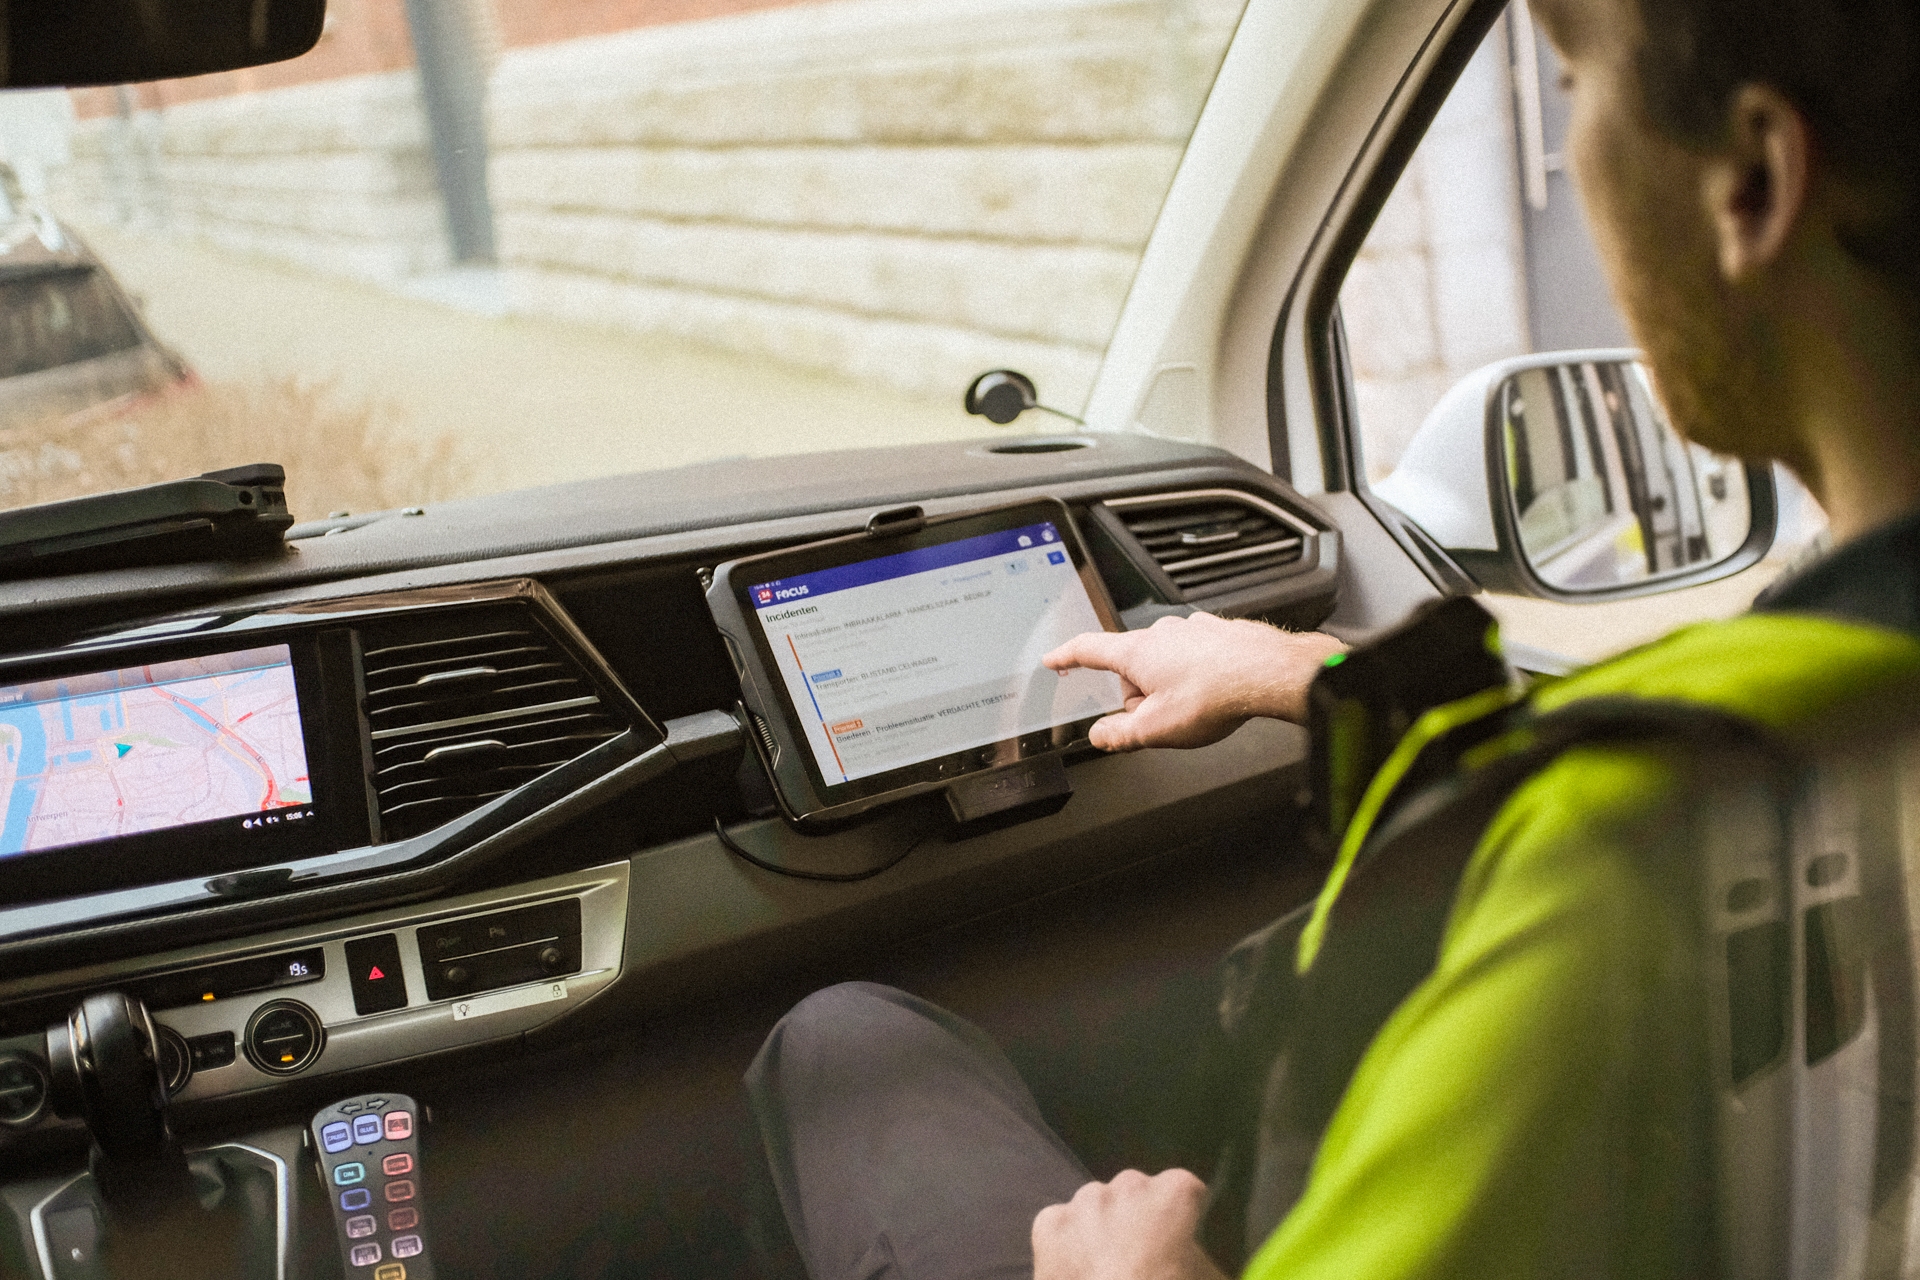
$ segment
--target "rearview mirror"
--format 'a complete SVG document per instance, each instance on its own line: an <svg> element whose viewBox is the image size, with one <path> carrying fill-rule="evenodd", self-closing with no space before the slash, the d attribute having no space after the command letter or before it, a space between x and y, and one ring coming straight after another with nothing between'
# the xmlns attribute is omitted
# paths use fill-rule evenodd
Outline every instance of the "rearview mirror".
<svg viewBox="0 0 1920 1280"><path fill-rule="evenodd" d="M102 85L191 76L282 61L309 51L320 37L326 0L0 0L0 87L12 88Z"/></svg>
<svg viewBox="0 0 1920 1280"><path fill-rule="evenodd" d="M1443 398L1416 433L1397 469L1373 490L1424 528L1465 570L1488 589L1561 600L1602 600L1660 592L1725 577L1755 563L1770 548L1775 530L1775 497L1770 470L1685 442L1669 423L1636 352L1628 351L1560 352L1501 362L1468 375Z"/></svg>

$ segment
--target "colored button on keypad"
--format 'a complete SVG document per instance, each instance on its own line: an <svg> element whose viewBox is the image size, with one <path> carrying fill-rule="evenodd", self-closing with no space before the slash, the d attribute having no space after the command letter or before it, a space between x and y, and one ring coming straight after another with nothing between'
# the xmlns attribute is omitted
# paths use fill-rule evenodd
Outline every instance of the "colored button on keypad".
<svg viewBox="0 0 1920 1280"><path fill-rule="evenodd" d="M413 1159L411 1155L404 1152L387 1155L382 1161L382 1170L385 1175L392 1177L408 1174L413 1171Z"/></svg>
<svg viewBox="0 0 1920 1280"><path fill-rule="evenodd" d="M408 1230L417 1226L419 1222L419 1211L414 1207L392 1208L388 1213L388 1227L390 1231L398 1232Z"/></svg>
<svg viewBox="0 0 1920 1280"><path fill-rule="evenodd" d="M415 1256L423 1251L423 1243L418 1235L403 1235L393 1239L391 1243L391 1251L393 1256L397 1258L406 1258Z"/></svg>
<svg viewBox="0 0 1920 1280"><path fill-rule="evenodd" d="M406 1280L406 1271L403 1264L391 1263L378 1268L373 1275L373 1280Z"/></svg>
<svg viewBox="0 0 1920 1280"><path fill-rule="evenodd" d="M359 1267L370 1266L380 1261L382 1257L381 1247L376 1243L370 1243L353 1246L348 1257L352 1265Z"/></svg>
<svg viewBox="0 0 1920 1280"><path fill-rule="evenodd" d="M396 1110L386 1114L384 1118L384 1133L387 1140L399 1141L412 1137L413 1125L411 1113L404 1110Z"/></svg>
<svg viewBox="0 0 1920 1280"><path fill-rule="evenodd" d="M385 1198L389 1203L398 1203L412 1200L416 1193L415 1185L411 1179L402 1179L387 1183L384 1190Z"/></svg>
<svg viewBox="0 0 1920 1280"><path fill-rule="evenodd" d="M377 1115L365 1114L356 1117L353 1122L353 1135L356 1142L363 1145L371 1144L380 1140L383 1132L381 1118Z"/></svg>
<svg viewBox="0 0 1920 1280"><path fill-rule="evenodd" d="M350 1212L367 1208L372 1203L372 1191L364 1186L343 1192L340 1197L340 1205L342 1209Z"/></svg>
<svg viewBox="0 0 1920 1280"><path fill-rule="evenodd" d="M358 1162L347 1162L334 1167L332 1176L335 1186L347 1187L363 1182L366 1176L365 1166Z"/></svg>
<svg viewBox="0 0 1920 1280"><path fill-rule="evenodd" d="M330 1154L346 1150L353 1142L351 1126L345 1122L334 1122L326 1126L322 1131L323 1149Z"/></svg>
<svg viewBox="0 0 1920 1280"><path fill-rule="evenodd" d="M361 1239L374 1235L377 1230L377 1224L373 1215L360 1215L347 1219L344 1225L345 1233L349 1239Z"/></svg>

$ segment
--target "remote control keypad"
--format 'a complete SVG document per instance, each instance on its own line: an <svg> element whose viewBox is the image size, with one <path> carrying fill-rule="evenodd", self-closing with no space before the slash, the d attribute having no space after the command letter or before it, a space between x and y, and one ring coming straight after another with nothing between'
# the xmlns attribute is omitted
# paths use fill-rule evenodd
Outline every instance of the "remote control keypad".
<svg viewBox="0 0 1920 1280"><path fill-rule="evenodd" d="M374 1095L337 1104L316 1116L312 1126L350 1280L433 1280L422 1232L418 1156L412 1100L394 1095Z"/></svg>

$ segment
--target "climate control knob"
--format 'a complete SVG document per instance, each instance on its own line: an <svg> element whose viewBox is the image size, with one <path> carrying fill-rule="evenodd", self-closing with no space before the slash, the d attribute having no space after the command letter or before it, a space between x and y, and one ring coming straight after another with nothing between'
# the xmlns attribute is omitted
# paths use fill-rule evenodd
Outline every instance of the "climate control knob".
<svg viewBox="0 0 1920 1280"><path fill-rule="evenodd" d="M32 1124L41 1116L48 1099L48 1080L45 1072L35 1058L23 1053L0 1054L0 1126L21 1127Z"/></svg>
<svg viewBox="0 0 1920 1280"><path fill-rule="evenodd" d="M157 1043L158 1062L163 1083L169 1096L176 1094L184 1087L192 1073L191 1053L184 1037L170 1027L155 1023Z"/></svg>
<svg viewBox="0 0 1920 1280"><path fill-rule="evenodd" d="M243 1039L248 1059L259 1069L272 1075L292 1075L308 1067L320 1055L326 1033L318 1017L308 1006L294 1000L278 1000L262 1005L249 1020Z"/></svg>

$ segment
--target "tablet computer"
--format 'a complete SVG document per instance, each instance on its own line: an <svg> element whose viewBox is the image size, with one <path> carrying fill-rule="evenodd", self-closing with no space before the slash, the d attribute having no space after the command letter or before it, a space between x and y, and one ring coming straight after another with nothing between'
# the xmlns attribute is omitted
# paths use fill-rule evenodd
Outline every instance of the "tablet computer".
<svg viewBox="0 0 1920 1280"><path fill-rule="evenodd" d="M1084 631L1122 629L1063 503L1049 499L912 523L912 531L865 533L730 562L716 568L707 600L740 674L744 700L756 720L754 738L787 816L802 823L848 817L894 799L943 788L974 774L1085 744L1090 724L1123 706L1121 682L1110 673L1079 669L1060 675L1040 665L1043 654Z"/></svg>

